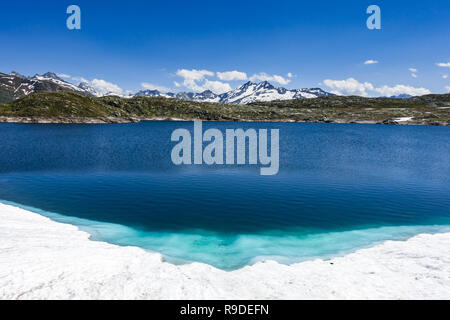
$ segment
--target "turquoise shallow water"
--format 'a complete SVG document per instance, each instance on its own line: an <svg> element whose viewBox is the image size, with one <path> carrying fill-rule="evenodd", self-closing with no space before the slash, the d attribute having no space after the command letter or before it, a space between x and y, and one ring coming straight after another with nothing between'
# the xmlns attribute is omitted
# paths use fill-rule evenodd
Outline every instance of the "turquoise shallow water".
<svg viewBox="0 0 450 320"><path fill-rule="evenodd" d="M24 206L59 221L75 224L90 233L93 239L124 245L134 245L162 253L166 260L176 263L205 262L228 271L264 259L273 259L283 263L292 263L314 258L339 255L386 240L403 240L419 233L448 231L450 216L450 127L438 127L313 124L247 123L204 123L205 128L278 128L280 132L280 173L266 178L259 175L259 166L208 166L176 167L170 160L171 143L169 134L178 127L192 129L192 123L147 122L136 124L112 125L32 125L0 124L0 199Z"/></svg>

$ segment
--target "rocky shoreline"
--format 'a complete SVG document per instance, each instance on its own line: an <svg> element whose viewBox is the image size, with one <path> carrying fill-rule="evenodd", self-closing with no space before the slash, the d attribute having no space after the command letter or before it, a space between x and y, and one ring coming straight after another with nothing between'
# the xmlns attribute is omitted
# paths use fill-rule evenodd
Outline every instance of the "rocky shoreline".
<svg viewBox="0 0 450 320"><path fill-rule="evenodd" d="M247 119L222 119L218 120L214 119L203 119L160 117L10 117L0 116L0 123L15 123L38 124L109 124L132 123L137 123L143 121L218 121L241 122L283 122L314 123L337 123L341 124L345 123L364 124L376 124L399 125L416 125L439 126L450 126L450 121L417 121L413 120L403 121L399 121L394 119L390 119L382 121L370 120L352 120L334 119L311 120L307 119L303 120L293 119L257 119L253 120Z"/></svg>
<svg viewBox="0 0 450 320"><path fill-rule="evenodd" d="M139 122L140 120L132 118L121 118L107 117L99 118L77 117L71 117L73 118L65 117L6 117L2 116L4 117L0 117L0 123L19 123L42 124L101 124L122 123L126 123Z"/></svg>

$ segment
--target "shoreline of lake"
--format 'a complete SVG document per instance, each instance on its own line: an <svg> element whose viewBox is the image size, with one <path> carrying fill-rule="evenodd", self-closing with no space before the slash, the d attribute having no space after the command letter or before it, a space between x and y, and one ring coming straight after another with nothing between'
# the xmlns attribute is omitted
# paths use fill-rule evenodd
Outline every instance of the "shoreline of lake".
<svg viewBox="0 0 450 320"><path fill-rule="evenodd" d="M186 122L200 121L217 122L245 122L278 123L323 123L346 124L369 124L392 125L409 125L432 126L450 126L450 122L442 121L421 121L394 119L390 120L378 121L365 120L357 121L353 120L349 121L340 119L334 120L311 121L278 119L262 120L258 119L254 120L242 119L220 119L222 120L206 119L174 118L170 117L91 117L10 117L0 116L0 123L15 123L38 124L111 124L132 123L136 123L144 121L163 121Z"/></svg>

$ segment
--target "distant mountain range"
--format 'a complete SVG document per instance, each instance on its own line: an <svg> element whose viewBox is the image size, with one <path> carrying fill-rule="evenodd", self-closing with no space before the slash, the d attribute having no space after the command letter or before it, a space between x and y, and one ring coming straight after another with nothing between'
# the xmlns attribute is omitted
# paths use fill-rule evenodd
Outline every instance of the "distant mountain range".
<svg viewBox="0 0 450 320"><path fill-rule="evenodd" d="M175 98L192 101L201 102L215 102L233 104L246 104L254 102L263 102L309 98L314 98L334 95L319 88L301 89L288 89L275 87L268 82L264 81L259 83L248 82L233 90L222 94L216 94L209 90L199 93L192 92L164 93L157 90L143 90L133 94L120 96L130 98L139 96ZM117 95L110 93L102 94L96 90L86 82L82 82L77 86L62 79L54 73L48 72L42 75L37 74L32 77L26 77L14 71L9 74L0 73L0 103L5 103L30 94L34 92L48 91L52 92L59 91L73 92L88 96L98 97L112 95Z"/></svg>
<svg viewBox="0 0 450 320"><path fill-rule="evenodd" d="M147 97L157 97L176 98L184 100L199 102L215 102L229 104L247 104L257 102L265 102L315 98L335 95L318 88L290 89L272 86L268 81L258 83L248 82L233 90L222 94L216 94L209 90L199 93L192 92L164 93L157 90L143 90L136 93L120 97L128 98L144 96ZM62 79L54 73L48 72L42 75L37 74L32 77L26 77L14 71L9 74L0 73L0 103L6 103L35 92L49 91L54 92L60 91L73 92L86 96L97 97L112 95L118 95L111 93L101 93L96 90L86 82L82 82L77 86ZM392 98L408 98L408 95L400 95Z"/></svg>
<svg viewBox="0 0 450 320"><path fill-rule="evenodd" d="M175 94L173 93L162 93L156 90L146 90L140 91L134 96L144 96L151 97L160 96L200 102L215 102L231 104L246 104L254 102L263 102L287 100L295 99L312 98L327 96L334 96L333 94L326 92L319 88L303 89L288 89L275 87L265 80L264 82L256 83L248 82L233 90L222 94L216 94L208 90L201 93L184 92Z"/></svg>

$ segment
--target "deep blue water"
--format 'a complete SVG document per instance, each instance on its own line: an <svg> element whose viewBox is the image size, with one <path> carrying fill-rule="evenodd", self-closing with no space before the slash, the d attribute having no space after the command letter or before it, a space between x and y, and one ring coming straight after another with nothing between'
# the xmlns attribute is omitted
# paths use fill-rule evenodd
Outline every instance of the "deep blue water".
<svg viewBox="0 0 450 320"><path fill-rule="evenodd" d="M179 263L194 261L205 262L224 269L234 269L268 257L286 263L341 254L388 239L404 239L421 232L436 232L447 230L450 225L450 127L361 125L354 124L203 123L205 130L213 127L221 130L241 128L276 128L280 130L280 170L277 176L259 176L259 166L175 166L170 159L171 148L176 144L170 141L171 132L179 127L192 130L193 122L144 122L135 124L89 125L52 125L0 124L0 200L26 207L60 221L72 223L91 233L94 239L124 245L135 245L162 253L168 261Z"/></svg>

